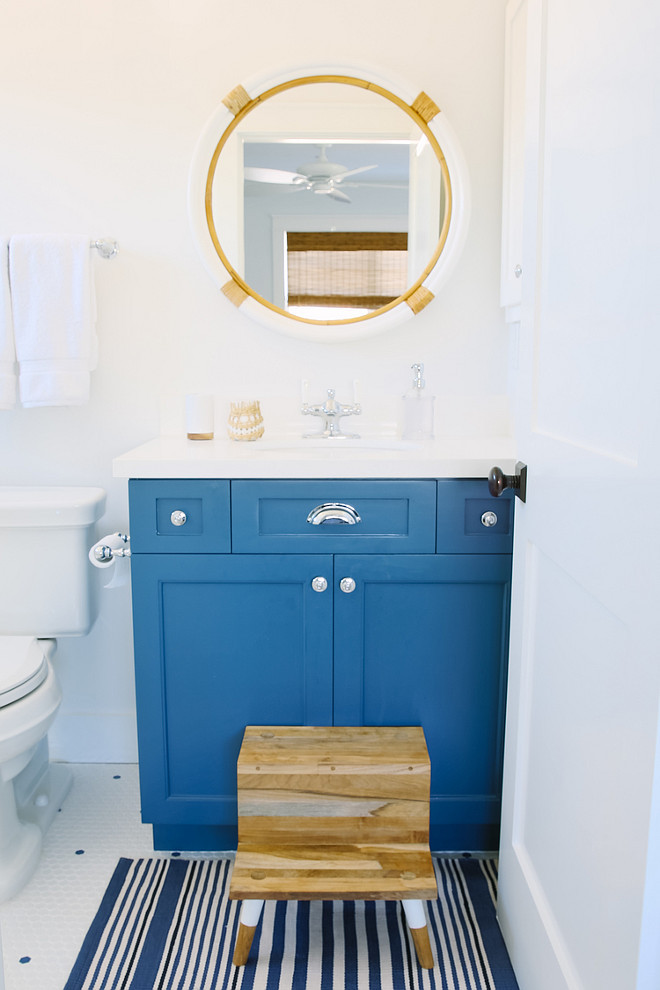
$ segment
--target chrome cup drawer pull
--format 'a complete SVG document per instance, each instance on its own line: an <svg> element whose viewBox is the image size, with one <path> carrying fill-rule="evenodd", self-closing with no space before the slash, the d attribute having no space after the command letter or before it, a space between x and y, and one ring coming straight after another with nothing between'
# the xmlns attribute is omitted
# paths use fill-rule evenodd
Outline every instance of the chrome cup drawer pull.
<svg viewBox="0 0 660 990"><path fill-rule="evenodd" d="M361 518L353 506L345 503L333 502L328 502L317 506L310 512L306 521L312 525L341 524L354 525L360 522Z"/></svg>

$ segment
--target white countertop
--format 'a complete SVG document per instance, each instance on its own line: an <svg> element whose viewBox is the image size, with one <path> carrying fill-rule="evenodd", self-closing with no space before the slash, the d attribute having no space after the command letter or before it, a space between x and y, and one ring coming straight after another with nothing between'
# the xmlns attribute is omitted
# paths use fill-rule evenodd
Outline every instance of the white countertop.
<svg viewBox="0 0 660 990"><path fill-rule="evenodd" d="M113 459L113 476L129 478L485 478L495 464L507 474L513 474L515 466L514 440L510 437L447 437L414 445L390 438L364 438L358 441L342 440L310 441L295 437L269 438L251 442L238 442L223 438L206 441L193 441L181 436L163 435Z"/></svg>

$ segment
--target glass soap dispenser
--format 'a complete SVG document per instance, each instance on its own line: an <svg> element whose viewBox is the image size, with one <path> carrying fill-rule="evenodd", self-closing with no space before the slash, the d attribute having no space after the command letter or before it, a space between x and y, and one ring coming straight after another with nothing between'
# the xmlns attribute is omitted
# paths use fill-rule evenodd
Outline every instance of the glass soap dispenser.
<svg viewBox="0 0 660 990"><path fill-rule="evenodd" d="M403 397L403 431L402 436L404 440L416 441L433 439L434 421L434 396L425 393L425 382L423 378L424 365L420 363L411 365L414 375L411 389Z"/></svg>

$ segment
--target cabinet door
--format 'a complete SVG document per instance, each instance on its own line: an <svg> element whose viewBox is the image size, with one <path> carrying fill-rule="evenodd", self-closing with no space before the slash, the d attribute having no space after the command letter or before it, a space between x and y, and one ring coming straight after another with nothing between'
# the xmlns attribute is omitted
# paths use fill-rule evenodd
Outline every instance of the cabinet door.
<svg viewBox="0 0 660 990"><path fill-rule="evenodd" d="M497 847L500 798L511 555L337 556L335 563L335 725L422 725L431 757L431 844L436 849L492 849ZM355 590L343 594L339 582L346 577L355 580Z"/></svg>
<svg viewBox="0 0 660 990"><path fill-rule="evenodd" d="M245 724L332 724L332 556L135 554L132 561L136 680L143 820L161 824L236 825L236 763ZM310 584L316 575L328 580L328 591L316 593Z"/></svg>

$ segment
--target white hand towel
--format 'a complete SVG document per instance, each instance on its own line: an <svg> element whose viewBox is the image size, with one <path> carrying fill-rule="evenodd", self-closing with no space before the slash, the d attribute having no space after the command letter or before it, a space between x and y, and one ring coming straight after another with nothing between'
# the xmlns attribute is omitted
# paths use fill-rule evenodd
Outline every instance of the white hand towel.
<svg viewBox="0 0 660 990"><path fill-rule="evenodd" d="M0 409L10 409L15 405L16 395L15 347L9 281L8 242L7 238L0 238Z"/></svg>
<svg viewBox="0 0 660 990"><path fill-rule="evenodd" d="M92 268L89 236L49 235L19 235L11 238L9 247L11 296L17 359L19 363L19 385L21 402L25 407L82 405L89 400L90 372L96 365L97 349Z"/></svg>

